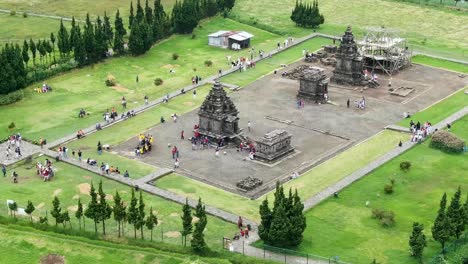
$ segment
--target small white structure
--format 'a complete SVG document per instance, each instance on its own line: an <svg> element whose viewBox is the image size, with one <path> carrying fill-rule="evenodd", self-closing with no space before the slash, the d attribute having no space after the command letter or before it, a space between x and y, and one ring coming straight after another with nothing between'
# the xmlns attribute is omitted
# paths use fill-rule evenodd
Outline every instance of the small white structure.
<svg viewBox="0 0 468 264"><path fill-rule="evenodd" d="M242 31L224 31L222 30L208 35L208 44L211 46L226 48L234 49L235 50L239 50L244 48L248 48L250 45L250 39L254 36L248 32Z"/></svg>

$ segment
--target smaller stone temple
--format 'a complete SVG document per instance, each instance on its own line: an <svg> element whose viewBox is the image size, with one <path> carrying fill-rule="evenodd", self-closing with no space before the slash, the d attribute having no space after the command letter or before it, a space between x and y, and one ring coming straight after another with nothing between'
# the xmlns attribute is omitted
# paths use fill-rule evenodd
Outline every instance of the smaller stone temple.
<svg viewBox="0 0 468 264"><path fill-rule="evenodd" d="M239 112L230 98L226 94L222 86L219 82L216 82L202 104L198 113L199 117L199 133L204 136L207 136L212 139L230 139L241 133L238 124L239 117L237 117Z"/></svg>
<svg viewBox="0 0 468 264"><path fill-rule="evenodd" d="M340 84L357 85L361 85L364 78L363 75L363 58L359 55L357 44L354 39L354 36L352 32L351 26L348 26L346 32L342 37L340 45L335 55L336 59L336 64L331 81Z"/></svg>
<svg viewBox="0 0 468 264"><path fill-rule="evenodd" d="M316 103L322 103L326 102L328 95L328 81L324 69L317 67L309 67L304 70L300 79L300 87L296 98L309 101L313 101Z"/></svg>
<svg viewBox="0 0 468 264"><path fill-rule="evenodd" d="M263 137L256 141L256 147L257 151L255 154L255 158L269 162L273 162L279 158L284 156L293 151L294 151L294 147L291 146L291 135L287 131L280 129L276 129L264 135Z"/></svg>

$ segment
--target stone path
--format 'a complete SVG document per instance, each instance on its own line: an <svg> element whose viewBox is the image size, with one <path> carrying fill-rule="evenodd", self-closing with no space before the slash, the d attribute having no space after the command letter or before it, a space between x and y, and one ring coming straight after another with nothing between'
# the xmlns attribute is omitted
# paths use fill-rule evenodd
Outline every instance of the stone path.
<svg viewBox="0 0 468 264"><path fill-rule="evenodd" d="M159 169L155 172L145 176L137 180L136 179L136 184L138 184L142 185L156 180L173 172L175 170L164 168L157 168Z"/></svg>
<svg viewBox="0 0 468 264"><path fill-rule="evenodd" d="M396 147L392 150L380 157L370 163L364 167L352 173L333 185L328 187L312 197L304 201L304 210L306 211L310 209L329 197L333 195L333 193L338 192L366 175L387 162L396 157L417 144L408 141L403 143L402 147ZM468 106L464 107L464 108L453 114L449 117L434 125L434 129L441 129L445 128L448 123L452 123L460 119L468 114Z"/></svg>
<svg viewBox="0 0 468 264"><path fill-rule="evenodd" d="M22 141L20 145L21 153L23 155L18 158L16 158L16 154L14 151L16 147L17 146L12 146L11 149L11 153L9 157L7 159L6 155L6 151L8 147L8 141L1 144L0 145L0 164L2 164L6 166L8 166L24 159L29 156L39 152L41 149L40 147L30 143L26 141Z"/></svg>

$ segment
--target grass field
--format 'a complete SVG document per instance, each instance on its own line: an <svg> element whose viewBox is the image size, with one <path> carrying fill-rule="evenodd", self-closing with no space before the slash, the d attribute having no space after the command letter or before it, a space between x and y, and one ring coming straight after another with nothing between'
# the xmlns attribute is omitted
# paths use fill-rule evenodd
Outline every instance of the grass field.
<svg viewBox="0 0 468 264"><path fill-rule="evenodd" d="M50 34L52 31L56 35L59 28L60 22L55 19L51 19L35 17L30 17L24 18L22 14L17 13L14 17L6 13L0 13L0 24L2 25L0 28L0 45L7 43L14 42L18 42L22 47L22 44L25 39L29 40L31 38L35 41L39 39L45 39L49 40ZM68 27L71 23L64 21L64 25Z"/></svg>
<svg viewBox="0 0 468 264"><path fill-rule="evenodd" d="M50 141L94 123L102 118L102 113L114 106L121 111L120 100L122 96L126 97L130 107L143 103L143 96L148 95L151 100L162 96L169 92L190 84L192 76L198 75L204 78L214 74L221 68L228 68L226 56L231 54L234 59L240 56L248 56L248 51L237 52L208 46L206 36L210 33L220 29L228 29L246 30L255 35L252 45L257 49L270 50L275 48L275 39L279 40L278 36L231 20L218 17L204 23L195 32L197 37L193 39L186 35L178 35L160 43L143 56L114 58L99 64L70 72L45 81L54 88L53 93L41 94L35 94L32 89L40 84L26 88L27 93L26 99L14 104L0 107L2 114L0 122L0 137L4 137L9 133L6 127L10 122L15 121L18 131L23 133L26 138L37 139L42 136ZM115 76L119 86L114 89L105 86L104 82L109 74ZM86 118L80 120L77 115L81 107L92 114ZM157 77L164 79L164 84L157 87L152 82ZM213 60L213 67L204 66L204 60ZM179 60L172 60L172 53L179 53ZM140 82L136 84L135 79L138 73ZM174 69L176 73L170 74L169 69Z"/></svg>
<svg viewBox="0 0 468 264"><path fill-rule="evenodd" d="M36 219L40 216L44 216L47 210L50 212L53 196L56 195L60 199L63 210L68 210L72 217L72 224L74 228L78 228L78 222L74 216L74 212L78 197L85 204L89 202L89 188L91 183L97 184L102 178L104 191L108 194L111 204L114 193L118 190L125 202L129 202L131 191L129 187L75 167L64 163L55 163L54 166L57 170L57 175L51 182L43 182L37 174L34 168L28 170L25 166L21 166L14 169L19 175L19 183L15 185L10 177L0 177L0 200L4 201L10 199L17 201L19 207L24 208L28 200L31 200L37 208L33 215ZM155 237L159 242L161 239L161 233L163 233L164 241L177 244L181 241L178 231L181 230L181 222L180 215L182 206L152 195L144 194L147 212L151 206L156 213L161 224L155 229ZM220 248L222 236L230 236L236 232L236 226L225 222L217 218L209 216L207 228L205 232L205 237L209 245L214 248ZM106 229L110 236L117 236L117 225L113 219L107 221ZM94 226L91 219L86 219L86 230L94 232ZM128 224L125 230L127 236L133 236L133 229ZM7 208L4 206L0 206L0 215L7 215ZM49 215L50 224L54 224L53 218ZM8 176L12 174L12 169L8 167ZM149 238L149 232L145 232L145 236ZM46 158L42 157L37 160L42 161Z"/></svg>
<svg viewBox="0 0 468 264"><path fill-rule="evenodd" d="M438 68L440 68L463 73L468 73L468 65L449 61L430 57L421 55L416 55L411 58L411 62L426 65Z"/></svg>
<svg viewBox="0 0 468 264"><path fill-rule="evenodd" d="M468 180L466 173L468 166L466 154L454 155L446 154L428 147L427 141L391 161L342 191L338 199L330 198L313 209L306 214L308 226L304 234L304 241L300 246L301 251L327 256L340 256L340 260L356 263L370 263L374 258L380 263L418 263L408 254L408 239L413 221L417 221L424 224L428 245L423 255L426 261L440 251L440 244L433 240L430 231L438 206L441 196L445 191L451 197L459 185L462 189L464 198L468 189ZM371 208L382 208L394 211L396 216L396 223L394 227L388 228L381 227L376 220L371 218ZM453 125L453 132L466 140L468 136L468 116ZM395 191L392 195L385 195L382 188L392 178L396 180ZM400 161L410 161L412 166L409 172L405 173L400 171L399 166ZM370 201L370 207L365 206L366 201Z"/></svg>
<svg viewBox="0 0 468 264"><path fill-rule="evenodd" d="M0 6L5 9L16 10L19 12L26 11L35 13L68 17L74 16L77 18L85 19L87 13L94 17L98 15L102 17L105 12L112 17L116 16L114 15L118 8L125 19L129 14L130 4L131 0L99 1L83 0L79 1L65 0L61 1L47 0L36 0L32 1L22 0L0 0ZM175 2L174 0L161 0L161 3L165 6L166 12L170 10ZM153 1L149 1L149 5L153 8ZM133 3L135 10L137 1L133 1ZM140 1L144 8L145 1Z"/></svg>
<svg viewBox="0 0 468 264"><path fill-rule="evenodd" d="M468 105L468 95L465 94L465 89L461 89L461 90L455 93L448 98L437 103L428 108L414 114L410 118L416 122L419 121L422 123L429 121L434 124L439 122ZM401 126L408 127L410 120L404 119L397 124Z"/></svg>
<svg viewBox="0 0 468 264"><path fill-rule="evenodd" d="M421 45L429 50L446 51L452 53L454 56L468 58L468 44L465 40L468 36L468 26L465 22L468 16L466 13L453 11L441 10L399 2L377 0L377 1L358 0L345 2L336 0L324 0L319 3L320 11L325 15L325 23L318 31L342 35L348 25L352 25L356 32L360 32L369 26L383 26L399 30L403 36L409 39L410 43ZM284 1L260 1L238 0L233 10L233 15L256 24L276 28L294 35L304 35L309 33L311 29L303 29L295 26L289 17L296 1L292 0ZM357 38L361 38L362 34L357 34Z"/></svg>

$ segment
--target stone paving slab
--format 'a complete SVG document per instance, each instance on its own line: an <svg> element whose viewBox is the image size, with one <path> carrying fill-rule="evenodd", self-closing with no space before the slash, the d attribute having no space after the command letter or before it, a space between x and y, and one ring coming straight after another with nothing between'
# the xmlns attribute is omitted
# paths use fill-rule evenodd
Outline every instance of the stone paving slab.
<svg viewBox="0 0 468 264"><path fill-rule="evenodd" d="M154 181L173 172L173 170L172 169L162 168L157 168L159 169L155 172L151 174L145 176L141 178L136 180L136 183L139 184L145 184L151 181Z"/></svg>

